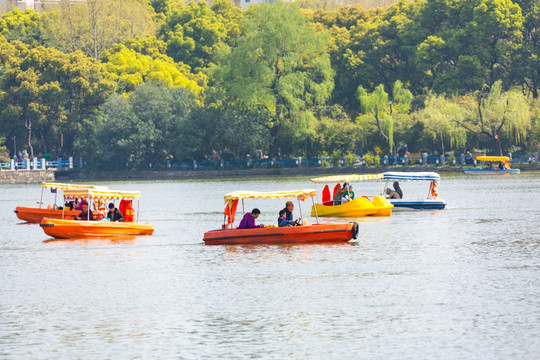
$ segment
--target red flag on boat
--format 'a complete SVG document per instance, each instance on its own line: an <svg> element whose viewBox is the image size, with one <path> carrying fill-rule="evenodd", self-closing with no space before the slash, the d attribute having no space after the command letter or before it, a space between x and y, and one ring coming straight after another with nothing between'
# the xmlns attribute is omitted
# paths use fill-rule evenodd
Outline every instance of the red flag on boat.
<svg viewBox="0 0 540 360"><path fill-rule="evenodd" d="M228 201L224 211L224 214L227 218L227 225L233 223L238 202L238 199L233 199L235 200L230 200Z"/></svg>

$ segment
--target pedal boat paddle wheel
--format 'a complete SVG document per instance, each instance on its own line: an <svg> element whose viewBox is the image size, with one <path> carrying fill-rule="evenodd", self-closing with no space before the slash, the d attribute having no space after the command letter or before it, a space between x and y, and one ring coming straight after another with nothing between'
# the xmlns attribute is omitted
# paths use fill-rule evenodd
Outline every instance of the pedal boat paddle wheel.
<svg viewBox="0 0 540 360"><path fill-rule="evenodd" d="M354 222L330 223L319 223L318 218L316 224L309 224L308 220L302 218L301 202L308 198L313 199L317 193L313 188L306 190L301 190L277 192L261 192L239 191L227 194L223 197L226 205L224 212L224 223L221 229L213 230L206 232L203 239L206 245L260 244L292 244L313 243L346 242L352 239L356 239L358 234L358 224ZM241 199L243 211L245 199L289 199L296 198L300 212L301 226L279 227L275 224L260 228L238 229L233 224L238 203Z"/></svg>
<svg viewBox="0 0 540 360"><path fill-rule="evenodd" d="M47 235L59 239L81 238L94 237L109 237L131 235L153 235L154 228L152 224L138 222L138 214L139 200L141 195L139 191L124 191L106 190L82 189L80 190L68 190L64 191L64 195L67 199L76 197L85 199L88 203L90 209L95 209L95 204L102 200L106 203L120 201L119 210L123 211L124 218L123 222L100 221L94 220L75 220L66 216L61 219L52 219L46 218L41 221L40 226ZM134 199L137 199L137 211L135 212L132 205Z"/></svg>
<svg viewBox="0 0 540 360"><path fill-rule="evenodd" d="M70 218L80 213L80 210L71 210L63 209L65 201L59 206L56 204L59 191L63 192L67 190L92 189L98 189L105 190L108 188L104 186L85 185L58 183L47 183L43 182L42 187L40 201L36 203L40 205L37 207L28 207L18 206L14 211L17 217L21 220L31 223L40 223L43 218L57 219L61 219L65 216ZM50 190L50 192L55 194L53 205L43 206L43 197L45 189ZM61 197L65 200L63 195Z"/></svg>
<svg viewBox="0 0 540 360"><path fill-rule="evenodd" d="M479 156L475 158L477 161L481 161L485 163L485 167L465 168L463 170L464 173L470 175L502 175L519 174L521 169L514 169L510 168L510 158L503 156ZM500 167L492 165L497 162L503 165Z"/></svg>
<svg viewBox="0 0 540 360"><path fill-rule="evenodd" d="M394 206L394 210L403 209L444 209L447 205L446 201L439 197L438 185L440 184L440 177L438 173L434 172L386 172L381 174L383 175L384 185L382 193L385 194L387 188L391 188L393 181L421 181L429 183L429 186L426 198L410 199L410 200L404 195L405 199L388 199Z"/></svg>
<svg viewBox="0 0 540 360"><path fill-rule="evenodd" d="M353 195L352 186L350 183L361 181L381 181L383 175L379 174L365 174L361 175L355 174L350 175L340 175L314 178L310 180L316 184L324 184L321 201L312 205L311 217L318 213L318 216L331 217L356 217L379 216L390 216L392 211L393 206L384 196L378 195L372 196L362 195L364 196ZM345 190L345 194L349 193L350 195L339 201L334 200L336 193L340 191L343 186ZM330 186L334 188L330 195ZM344 187L341 183L345 184Z"/></svg>

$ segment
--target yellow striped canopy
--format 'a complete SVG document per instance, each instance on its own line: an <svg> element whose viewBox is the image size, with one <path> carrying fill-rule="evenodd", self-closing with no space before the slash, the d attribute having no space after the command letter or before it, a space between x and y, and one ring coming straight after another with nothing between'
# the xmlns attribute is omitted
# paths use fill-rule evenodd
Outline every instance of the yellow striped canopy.
<svg viewBox="0 0 540 360"><path fill-rule="evenodd" d="M68 190L90 189L98 189L105 190L109 188L105 186L85 185L76 184L56 183L47 183L43 182L42 184L42 188L47 189L49 188L63 190L63 191Z"/></svg>
<svg viewBox="0 0 540 360"><path fill-rule="evenodd" d="M383 178L383 174L353 174L351 175L339 175L323 177L314 178L310 180L315 183L350 182L354 181L373 180L379 180Z"/></svg>
<svg viewBox="0 0 540 360"><path fill-rule="evenodd" d="M224 197L225 202L236 199L271 199L294 198L300 198L302 201L309 197L314 197L318 195L315 189L305 189L303 190L299 190L276 192L265 192L243 191L238 191L226 194Z"/></svg>
<svg viewBox="0 0 540 360"><path fill-rule="evenodd" d="M64 197L78 197L87 199L90 198L121 199L131 199L140 198L140 191L125 191L107 190L85 189L78 190L64 190Z"/></svg>
<svg viewBox="0 0 540 360"><path fill-rule="evenodd" d="M510 160L509 157L501 156L479 156L475 159L482 161L508 161Z"/></svg>

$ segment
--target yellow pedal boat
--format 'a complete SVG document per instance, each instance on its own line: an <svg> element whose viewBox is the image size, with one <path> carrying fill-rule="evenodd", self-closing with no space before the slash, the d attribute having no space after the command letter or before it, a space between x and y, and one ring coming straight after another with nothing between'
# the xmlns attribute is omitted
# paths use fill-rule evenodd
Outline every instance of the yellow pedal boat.
<svg viewBox="0 0 540 360"><path fill-rule="evenodd" d="M355 181L378 180L382 180L382 174L369 174L359 175L354 174L350 175L341 175L315 178L311 180L316 184L325 184L322 193L321 201L312 206L311 216L354 217L381 216L391 216L393 205L382 195L355 197L352 187L349 183ZM340 183L344 183L346 188L344 197L339 200L334 200L336 192L341 190ZM337 184L334 188L334 194L330 195L330 190L328 184Z"/></svg>

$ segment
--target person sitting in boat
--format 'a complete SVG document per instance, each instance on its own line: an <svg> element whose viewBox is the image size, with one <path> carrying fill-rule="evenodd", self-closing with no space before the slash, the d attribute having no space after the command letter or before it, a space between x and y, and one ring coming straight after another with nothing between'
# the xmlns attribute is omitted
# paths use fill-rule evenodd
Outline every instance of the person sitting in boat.
<svg viewBox="0 0 540 360"><path fill-rule="evenodd" d="M504 170L503 169L505 168L504 165L503 161L500 161L498 165L498 169Z"/></svg>
<svg viewBox="0 0 540 360"><path fill-rule="evenodd" d="M341 205L344 201L343 202L344 198L345 190L346 189L342 188L338 191L337 191L334 197L334 205Z"/></svg>
<svg viewBox="0 0 540 360"><path fill-rule="evenodd" d="M386 188L386 196L384 196L388 199L399 199L399 194L395 191L389 188Z"/></svg>
<svg viewBox="0 0 540 360"><path fill-rule="evenodd" d="M396 199L402 199L403 197L403 193L399 185L399 182L397 181L396 180L393 184L394 189L397 193L399 196L400 197Z"/></svg>
<svg viewBox="0 0 540 360"><path fill-rule="evenodd" d="M286 219L291 221L294 223L292 224L298 225L299 218L298 220L298 218L293 221L294 215L293 217L294 203L291 201L287 201L286 204L285 208L282 210L285 211Z"/></svg>
<svg viewBox="0 0 540 360"><path fill-rule="evenodd" d="M278 227L286 227L295 226L295 221L287 219L286 216L286 211L287 210L283 209L279 212L278 223Z"/></svg>
<svg viewBox="0 0 540 360"><path fill-rule="evenodd" d="M238 228L241 229L258 228L262 228L265 226L261 224L259 225L255 225L255 221L259 216L261 212L258 208L254 208L251 212L252 213L246 213L241 220Z"/></svg>
<svg viewBox="0 0 540 360"><path fill-rule="evenodd" d="M99 221L109 221L109 219L105 217L105 212L100 210L100 211L97 212L96 216L96 220Z"/></svg>
<svg viewBox="0 0 540 360"><path fill-rule="evenodd" d="M75 210L82 210L83 203L87 202L85 201L79 201L79 199L77 198L75 198L72 208Z"/></svg>
<svg viewBox="0 0 540 360"><path fill-rule="evenodd" d="M73 216L73 219L78 220L94 220L94 217L92 212L88 207L88 203L85 201L83 201L81 205L82 206L82 210L81 211L77 216Z"/></svg>
<svg viewBox="0 0 540 360"><path fill-rule="evenodd" d="M108 208L109 206L109 210L107 214L107 219L108 217L111 222L120 222L124 221L124 215L115 207L114 203L109 203Z"/></svg>
<svg viewBox="0 0 540 360"><path fill-rule="evenodd" d="M486 169L493 169L493 165L491 161L488 161L486 167Z"/></svg>
<svg viewBox="0 0 540 360"><path fill-rule="evenodd" d="M348 184L349 183L344 183L342 189L344 189L344 193L343 198L347 201L353 200L355 196L352 185Z"/></svg>

